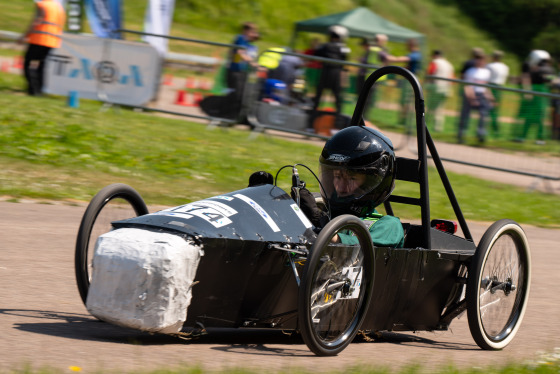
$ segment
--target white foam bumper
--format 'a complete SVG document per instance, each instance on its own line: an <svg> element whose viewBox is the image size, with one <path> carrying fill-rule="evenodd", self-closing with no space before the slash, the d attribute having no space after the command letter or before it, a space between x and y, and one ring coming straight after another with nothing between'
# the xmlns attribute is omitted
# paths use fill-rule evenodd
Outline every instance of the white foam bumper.
<svg viewBox="0 0 560 374"><path fill-rule="evenodd" d="M133 228L121 228L100 236L96 244L93 262L93 273L86 304L88 311L94 316L102 320L119 325L144 331L170 333L180 331L186 318L192 295L191 288L201 256L203 252L201 248L190 243L176 235Z"/></svg>

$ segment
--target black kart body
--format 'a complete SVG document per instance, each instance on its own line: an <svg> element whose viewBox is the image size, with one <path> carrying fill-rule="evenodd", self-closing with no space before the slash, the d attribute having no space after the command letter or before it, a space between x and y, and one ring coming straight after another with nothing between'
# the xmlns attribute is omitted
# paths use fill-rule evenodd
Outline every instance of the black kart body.
<svg viewBox="0 0 560 374"><path fill-rule="evenodd" d="M186 326L195 326L200 323L207 327L257 327L286 329L297 329L297 306L298 284L288 257L292 250L305 253L310 250L316 238L315 232L304 224L292 208L294 201L285 191L271 184L248 188L167 210L113 223L114 227L141 227L175 232L194 238L206 252L199 265L196 278L197 284L193 289L193 299L186 322ZM448 324L442 318L442 312L452 303L460 285L456 283L461 265L466 263L475 252L474 244L462 238L433 229L432 242L433 249L418 248L415 238L421 231L419 226L405 224L407 235L404 249L374 247L375 269L374 290L368 313L360 328L367 330L384 330L407 331L447 329ZM181 211L194 212L212 207L216 202L227 205L237 212L228 218L232 223L216 228L211 222L225 217L212 217L176 212ZM261 212L236 196L245 196L262 208ZM295 266L299 275L303 272L304 258L302 254ZM262 215L268 214L279 230L275 231Z"/></svg>

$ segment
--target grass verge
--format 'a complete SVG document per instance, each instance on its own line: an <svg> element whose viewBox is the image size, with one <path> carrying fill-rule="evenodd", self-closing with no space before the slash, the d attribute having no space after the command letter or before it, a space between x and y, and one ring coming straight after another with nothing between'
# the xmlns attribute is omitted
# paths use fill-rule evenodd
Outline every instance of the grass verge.
<svg viewBox="0 0 560 374"><path fill-rule="evenodd" d="M255 170L266 170L274 174L281 166L298 162L306 164L316 171L321 145L307 144L266 136L251 138L248 132L232 128L210 130L204 125L123 109L100 112L101 105L97 102L82 100L79 108L69 108L62 97L27 97L18 86L17 77L0 74L0 105L3 109L0 114L0 194L18 198L29 197L33 198L89 201L94 194L105 185L116 182L127 183L139 190L149 204L176 205L243 188L247 185L248 176ZM467 220L492 221L502 218L510 218L519 222L548 227L560 227L560 200L557 195L534 192L528 193L508 185L482 180L449 172L450 179ZM432 169L430 173L432 217L453 218L453 212L447 200L436 173ZM411 219L419 217L419 210L411 206L397 206L394 212L402 218ZM399 184L395 190L400 194L418 195L415 186ZM280 187L289 187L289 170L281 174ZM302 172L312 190L318 190L312 176Z"/></svg>
<svg viewBox="0 0 560 374"><path fill-rule="evenodd" d="M558 354L546 354L540 359L533 362L518 364L511 364L499 367L481 367L465 368L461 369L453 366L448 366L433 370L428 370L419 365L413 365L407 366L399 370L393 370L389 368L375 368L359 366L350 367L344 370L340 370L320 371L329 374L337 374L341 373L350 374L459 374L557 374L560 370L560 364L558 360ZM263 370L255 370L240 368L232 368L221 370L205 370L199 367L182 367L175 369L160 369L152 371L142 371L141 374L200 374L204 373L221 374L225 373L232 374L252 374L261 373ZM1 373L20 374L46 374L57 373L61 371L48 368L43 368L35 370L25 366L24 368L11 371L0 371ZM269 371L272 373L288 373L307 374L312 372L307 370L291 369L290 370L274 371ZM81 368L73 366L68 368L70 372L81 372ZM103 371L97 371L97 373L103 373Z"/></svg>

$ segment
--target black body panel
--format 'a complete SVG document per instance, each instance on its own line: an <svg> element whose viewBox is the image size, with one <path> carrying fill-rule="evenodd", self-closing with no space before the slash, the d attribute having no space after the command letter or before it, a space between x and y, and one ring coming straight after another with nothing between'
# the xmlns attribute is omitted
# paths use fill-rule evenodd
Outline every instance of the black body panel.
<svg viewBox="0 0 560 374"><path fill-rule="evenodd" d="M197 270L192 301L187 313L186 326L196 326L198 321L207 327L253 327L297 329L297 308L298 284L290 259L294 262L297 273L301 277L307 254L316 238L311 225L288 194L278 187L263 185L248 188L162 211L113 223L115 227L136 227L174 232L195 241L205 251ZM449 298L462 286L458 281L459 268L476 251L473 242L431 228L431 249L422 248L423 236L421 225L404 224L406 232L405 249L375 248L375 275L372 301L362 328L366 330L430 330L437 329Z"/></svg>
<svg viewBox="0 0 560 374"><path fill-rule="evenodd" d="M317 237L311 229L311 224L297 206L292 198L280 188L270 185L263 185L232 192L150 214L112 223L116 227L151 227L181 232L195 238L218 238L242 240L305 244Z"/></svg>

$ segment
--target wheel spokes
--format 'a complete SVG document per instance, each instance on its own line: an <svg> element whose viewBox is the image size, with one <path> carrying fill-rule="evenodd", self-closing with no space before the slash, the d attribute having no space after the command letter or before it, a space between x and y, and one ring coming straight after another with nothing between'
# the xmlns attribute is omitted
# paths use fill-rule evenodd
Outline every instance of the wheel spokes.
<svg viewBox="0 0 560 374"><path fill-rule="evenodd" d="M330 244L325 249L322 258L327 259L317 271L314 284L310 298L311 309L310 313L316 333L325 341L332 341L338 339L352 322L356 310L361 289L361 281L363 254L356 250L361 247L355 245Z"/></svg>
<svg viewBox="0 0 560 374"><path fill-rule="evenodd" d="M519 278L521 263L516 243L510 235L504 235L497 239L488 256L484 267L483 274L480 285L479 298L480 316L483 327L489 336L498 339L502 334L506 333L519 303L517 290L519 287L519 282L523 280Z"/></svg>

